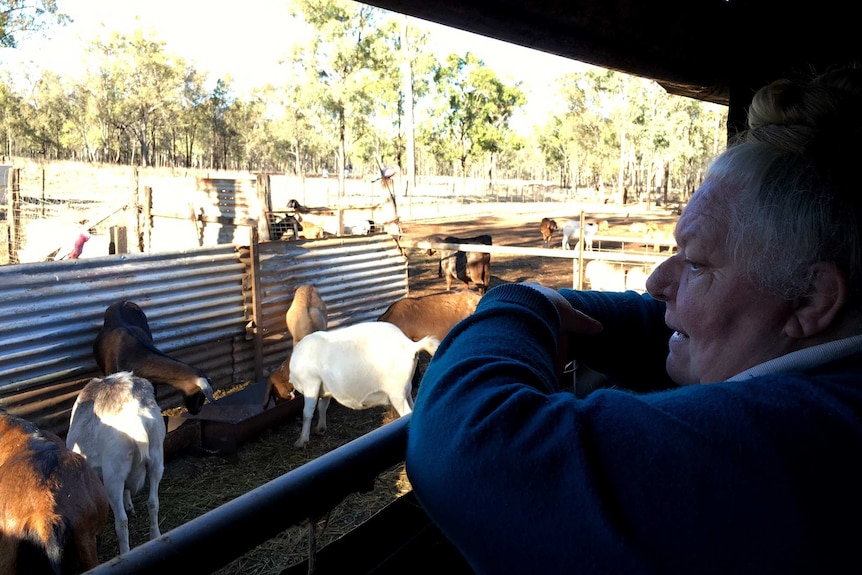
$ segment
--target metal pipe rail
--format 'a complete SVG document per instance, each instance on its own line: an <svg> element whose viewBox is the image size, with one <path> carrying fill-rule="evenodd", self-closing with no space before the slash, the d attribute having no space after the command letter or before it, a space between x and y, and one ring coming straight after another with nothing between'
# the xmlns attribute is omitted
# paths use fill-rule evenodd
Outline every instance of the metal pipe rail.
<svg viewBox="0 0 862 575"><path fill-rule="evenodd" d="M125 575L176 572L186 575L211 573L283 531L308 519L322 517L352 493L373 490L375 479L383 472L404 461L410 415L408 414L323 455L281 476L170 531L88 571L89 575Z"/></svg>

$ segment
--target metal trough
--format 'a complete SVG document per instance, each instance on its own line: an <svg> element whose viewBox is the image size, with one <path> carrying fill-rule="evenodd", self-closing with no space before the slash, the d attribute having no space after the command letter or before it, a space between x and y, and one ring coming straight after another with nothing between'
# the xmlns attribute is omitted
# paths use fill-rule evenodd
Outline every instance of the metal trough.
<svg viewBox="0 0 862 575"><path fill-rule="evenodd" d="M298 396L292 400L275 404L270 398L268 381L264 380L252 384L241 390L204 405L198 414L194 415L186 413L181 416L184 420L196 422L199 427L199 447L206 452L228 455L233 454L242 443L257 436L267 429L301 413L302 409L302 397Z"/></svg>

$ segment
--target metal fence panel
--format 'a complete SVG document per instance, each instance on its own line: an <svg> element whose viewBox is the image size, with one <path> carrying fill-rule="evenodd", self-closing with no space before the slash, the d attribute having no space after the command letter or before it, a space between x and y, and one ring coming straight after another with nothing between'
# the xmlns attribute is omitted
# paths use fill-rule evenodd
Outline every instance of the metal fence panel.
<svg viewBox="0 0 862 575"><path fill-rule="evenodd" d="M268 242L260 244L260 302L261 316L256 321L265 343L263 362L264 372L269 373L282 363L292 349L292 339L286 327L285 315L292 302L296 288L304 284L312 284L317 288L327 306L329 328L376 319L393 302L407 295L407 261L394 241L386 234L376 234L369 236L347 237L295 242ZM243 261L247 260L249 254L242 254ZM251 285L246 285L246 291L250 293Z"/></svg>
<svg viewBox="0 0 862 575"><path fill-rule="evenodd" d="M315 283L329 306L332 326L374 319L392 302L407 294L407 263L391 236L380 234L374 236L297 242L264 242L254 247L260 253L259 267L252 266L250 246L225 245L170 253L138 254L0 266L0 314L5 318L0 338L0 407L54 432L65 433L72 404L83 385L99 373L91 347L102 324L105 309L114 302L126 299L137 302L147 315L156 345L164 352L203 369L210 376L216 389L255 379L257 373L267 374L282 362L293 345L283 319L295 288L303 283ZM163 409L181 405L177 392L159 387L158 397ZM260 318L252 303L259 300Z"/></svg>

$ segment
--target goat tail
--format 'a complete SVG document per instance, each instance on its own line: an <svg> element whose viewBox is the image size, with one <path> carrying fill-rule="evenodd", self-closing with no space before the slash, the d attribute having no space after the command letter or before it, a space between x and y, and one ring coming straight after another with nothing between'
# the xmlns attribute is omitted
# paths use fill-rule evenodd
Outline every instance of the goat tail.
<svg viewBox="0 0 862 575"><path fill-rule="evenodd" d="M440 343L439 339L431 335L429 335L424 337L416 342L416 349L417 353L420 351L425 351L431 355L434 355Z"/></svg>

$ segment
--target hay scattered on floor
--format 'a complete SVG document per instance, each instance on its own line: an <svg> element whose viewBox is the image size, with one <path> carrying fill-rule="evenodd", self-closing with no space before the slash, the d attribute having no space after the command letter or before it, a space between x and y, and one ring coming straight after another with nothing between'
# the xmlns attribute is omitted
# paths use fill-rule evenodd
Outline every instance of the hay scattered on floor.
<svg viewBox="0 0 862 575"><path fill-rule="evenodd" d="M358 411L346 408L333 401L328 408L328 430L323 436L313 434L306 449L297 449L293 445L300 433L301 417L293 417L283 424L265 430L260 436L241 445L234 456L206 455L185 452L166 461L165 474L160 486L160 526L163 534L292 470L393 420L397 415L392 409L379 407ZM317 527L317 544L319 548L350 531L410 489L403 463L378 476L373 491L348 496ZM290 528L215 572L219 575L276 575L283 569L308 559L308 528L306 524ZM148 524L145 488L132 499L137 513L129 518L130 543L132 547L146 543L148 536ZM116 556L118 548L111 515L100 539L100 561L105 562ZM241 385L228 391L233 392L245 386ZM228 392L220 391L217 398Z"/></svg>

